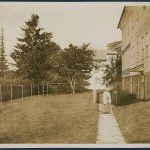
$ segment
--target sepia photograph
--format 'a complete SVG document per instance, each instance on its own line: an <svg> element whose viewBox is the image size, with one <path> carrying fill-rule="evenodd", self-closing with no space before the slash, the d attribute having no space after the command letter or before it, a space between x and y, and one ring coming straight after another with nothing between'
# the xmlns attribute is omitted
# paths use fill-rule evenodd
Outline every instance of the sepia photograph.
<svg viewBox="0 0 150 150"><path fill-rule="evenodd" d="M0 147L3 143L7 146L9 144L16 146L20 144L58 146L66 145L100 147L114 147L143 144L150 148L150 45L150 4L142 2L57 2L0 2Z"/></svg>

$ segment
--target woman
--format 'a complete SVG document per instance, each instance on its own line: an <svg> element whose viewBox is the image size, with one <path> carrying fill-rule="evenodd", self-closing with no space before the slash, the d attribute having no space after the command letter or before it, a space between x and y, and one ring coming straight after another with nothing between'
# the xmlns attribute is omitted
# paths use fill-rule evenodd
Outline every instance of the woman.
<svg viewBox="0 0 150 150"><path fill-rule="evenodd" d="M102 100L103 105L102 103L102 113L111 113L112 112L111 105L111 96L109 92L109 90L107 87L106 89L103 93Z"/></svg>

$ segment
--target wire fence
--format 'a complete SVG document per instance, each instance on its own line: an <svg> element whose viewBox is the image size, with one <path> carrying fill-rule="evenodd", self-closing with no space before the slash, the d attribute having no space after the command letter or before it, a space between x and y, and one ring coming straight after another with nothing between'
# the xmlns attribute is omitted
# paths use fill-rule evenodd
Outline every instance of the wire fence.
<svg viewBox="0 0 150 150"><path fill-rule="evenodd" d="M47 84L39 84L21 85L17 85L13 84L9 85L1 84L0 87L0 103L7 101L11 101L11 104L15 98L21 98L23 102L24 97L30 96L32 99L33 95L35 95L39 96L40 95L46 95L48 96L49 94L66 93L71 93L71 89L69 84L67 83L51 83ZM78 83L77 85L76 83L76 91L79 92L85 91L87 90L86 86L88 85Z"/></svg>

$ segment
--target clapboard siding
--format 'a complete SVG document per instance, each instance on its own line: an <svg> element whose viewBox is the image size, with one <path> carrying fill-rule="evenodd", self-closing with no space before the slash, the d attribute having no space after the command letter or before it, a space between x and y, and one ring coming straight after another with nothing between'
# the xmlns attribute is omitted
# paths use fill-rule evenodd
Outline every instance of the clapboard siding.
<svg viewBox="0 0 150 150"><path fill-rule="evenodd" d="M144 71L148 72L149 71L150 71L150 30L150 6L147 6L145 10L143 6L132 6L128 14L126 13L124 25L122 27L122 35L123 33L122 40L122 49L124 50L129 43L130 43L130 47L124 52L123 51L122 59L122 70L125 70L129 68L133 68L140 65L144 63ZM149 49L148 57L145 57L146 52L145 52L147 44L145 43L148 43ZM147 31L149 36L148 40L146 39L146 35ZM138 17L137 15L137 10L139 13Z"/></svg>
<svg viewBox="0 0 150 150"><path fill-rule="evenodd" d="M149 56L145 57L144 62L144 72L149 72L150 70L150 30L148 30L148 40L146 44L148 45L148 55Z"/></svg>

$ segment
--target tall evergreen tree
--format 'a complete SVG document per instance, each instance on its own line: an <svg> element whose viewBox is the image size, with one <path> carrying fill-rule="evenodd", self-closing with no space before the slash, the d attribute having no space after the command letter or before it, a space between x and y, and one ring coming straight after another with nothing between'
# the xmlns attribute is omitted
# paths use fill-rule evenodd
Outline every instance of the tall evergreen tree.
<svg viewBox="0 0 150 150"><path fill-rule="evenodd" d="M11 56L14 60L18 69L18 73L24 77L27 78L31 79L34 83L38 83L46 79L47 75L47 70L49 70L51 66L48 62L49 56L51 54L52 46L51 37L52 39L52 33L48 33L43 31L45 29L38 27L39 23L39 16L36 14L32 14L31 19L29 19L21 29L22 29L23 33L21 38L17 38L18 40L18 42L15 47L14 52L12 52Z"/></svg>
<svg viewBox="0 0 150 150"><path fill-rule="evenodd" d="M5 72L8 68L6 57L5 52L4 38L4 33L3 26L1 30L0 43L0 76L3 77Z"/></svg>

